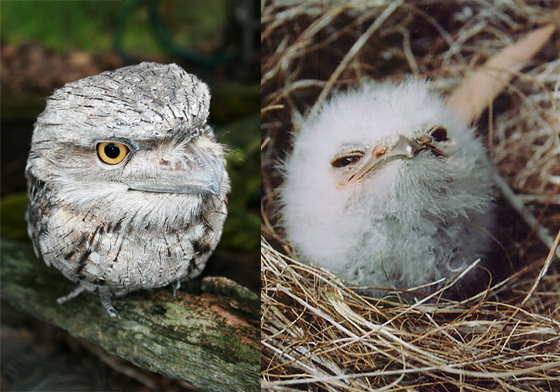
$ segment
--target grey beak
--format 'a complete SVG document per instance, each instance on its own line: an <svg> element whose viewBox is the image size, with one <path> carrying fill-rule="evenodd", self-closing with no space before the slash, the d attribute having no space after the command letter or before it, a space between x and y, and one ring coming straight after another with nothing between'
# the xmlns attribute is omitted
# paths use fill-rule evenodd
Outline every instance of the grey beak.
<svg viewBox="0 0 560 392"><path fill-rule="evenodd" d="M353 184L357 182L369 172L376 171L390 162L399 159L410 159L416 156L421 151L429 149L439 156L447 156L442 152L431 144L432 139L428 136L422 136L415 139L410 139L402 135L399 135L399 139L394 145L389 147L383 155L378 154L372 149L365 158L365 160L353 175L349 177L349 179L340 185Z"/></svg>
<svg viewBox="0 0 560 392"><path fill-rule="evenodd" d="M194 144L190 144L185 147L185 158L180 163L163 160L159 162L151 162L139 168L139 162L129 162L137 168L132 167L127 172L128 176L124 172L124 181L130 189L151 192L158 192L192 194L203 194L220 195L221 185L224 169L221 159L210 155Z"/></svg>

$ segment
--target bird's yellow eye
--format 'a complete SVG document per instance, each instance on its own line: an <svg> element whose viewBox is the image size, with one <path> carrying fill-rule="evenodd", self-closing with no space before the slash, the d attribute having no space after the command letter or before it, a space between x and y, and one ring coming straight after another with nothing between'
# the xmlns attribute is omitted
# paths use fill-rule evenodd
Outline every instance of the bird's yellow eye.
<svg viewBox="0 0 560 392"><path fill-rule="evenodd" d="M129 150L125 145L121 143L111 142L102 142L97 145L97 150L98 156L101 160L103 162L110 165L115 165L123 161L128 154Z"/></svg>

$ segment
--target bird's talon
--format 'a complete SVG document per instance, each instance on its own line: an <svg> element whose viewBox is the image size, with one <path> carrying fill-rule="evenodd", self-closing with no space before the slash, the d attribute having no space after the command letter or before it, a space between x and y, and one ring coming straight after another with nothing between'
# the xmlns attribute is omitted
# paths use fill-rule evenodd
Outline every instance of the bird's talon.
<svg viewBox="0 0 560 392"><path fill-rule="evenodd" d="M57 298L56 302L60 305L74 298L86 289L82 286L77 286L73 291L63 297Z"/></svg>
<svg viewBox="0 0 560 392"><path fill-rule="evenodd" d="M102 306L105 308L110 317L116 317L120 318L119 314L113 306L111 300L110 296L106 294L100 294L100 298Z"/></svg>
<svg viewBox="0 0 560 392"><path fill-rule="evenodd" d="M178 291L181 285L181 283L178 279L178 281L176 281L171 284L173 292L173 296L176 297L177 289Z"/></svg>
<svg viewBox="0 0 560 392"><path fill-rule="evenodd" d="M116 310L112 307L110 308L108 308L107 311L110 317L114 318L116 317L120 319L120 316Z"/></svg>

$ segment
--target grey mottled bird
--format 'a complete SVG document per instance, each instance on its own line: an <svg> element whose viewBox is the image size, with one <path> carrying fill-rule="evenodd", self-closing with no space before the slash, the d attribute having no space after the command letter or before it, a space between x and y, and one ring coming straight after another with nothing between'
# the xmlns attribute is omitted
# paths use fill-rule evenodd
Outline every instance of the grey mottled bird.
<svg viewBox="0 0 560 392"><path fill-rule="evenodd" d="M366 286L410 289L452 276L488 253L492 240L488 232L494 228L492 169L484 147L464 121L444 105L443 100L431 91L427 83L409 81L398 85L387 83L365 83L356 90L336 95L322 107L316 116L302 120L297 126L293 149L284 166L285 181L281 189L282 221L287 237L294 245L303 260L328 268L343 278Z"/></svg>
<svg viewBox="0 0 560 392"><path fill-rule="evenodd" d="M36 253L79 286L71 293L57 301L63 303L85 290L99 294L102 303L112 317L119 316L110 301L110 296L121 296L140 289L151 289L172 284L175 293L181 281L193 278L200 274L219 240L227 213L227 194L230 189L229 178L224 168L224 147L216 142L212 129L207 124L210 95L207 85L174 64L142 63L78 80L55 91L35 125L26 171L29 199L26 215L29 234L33 241Z"/></svg>

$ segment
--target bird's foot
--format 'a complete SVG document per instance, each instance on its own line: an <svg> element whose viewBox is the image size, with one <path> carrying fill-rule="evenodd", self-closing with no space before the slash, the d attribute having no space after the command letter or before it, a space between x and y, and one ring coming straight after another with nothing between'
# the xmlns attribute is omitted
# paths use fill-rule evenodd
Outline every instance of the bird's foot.
<svg viewBox="0 0 560 392"><path fill-rule="evenodd" d="M106 310L110 317L116 317L120 318L120 316L114 307L113 307L110 296L106 294L102 294L98 295L100 296L101 303Z"/></svg>
<svg viewBox="0 0 560 392"><path fill-rule="evenodd" d="M171 284L173 292L173 296L175 297L177 292L179 289L181 285L181 284L180 280L178 280L172 283Z"/></svg>
<svg viewBox="0 0 560 392"><path fill-rule="evenodd" d="M59 305L63 304L68 301L74 298L86 289L82 286L77 286L73 291L66 295L57 299L56 301Z"/></svg>

